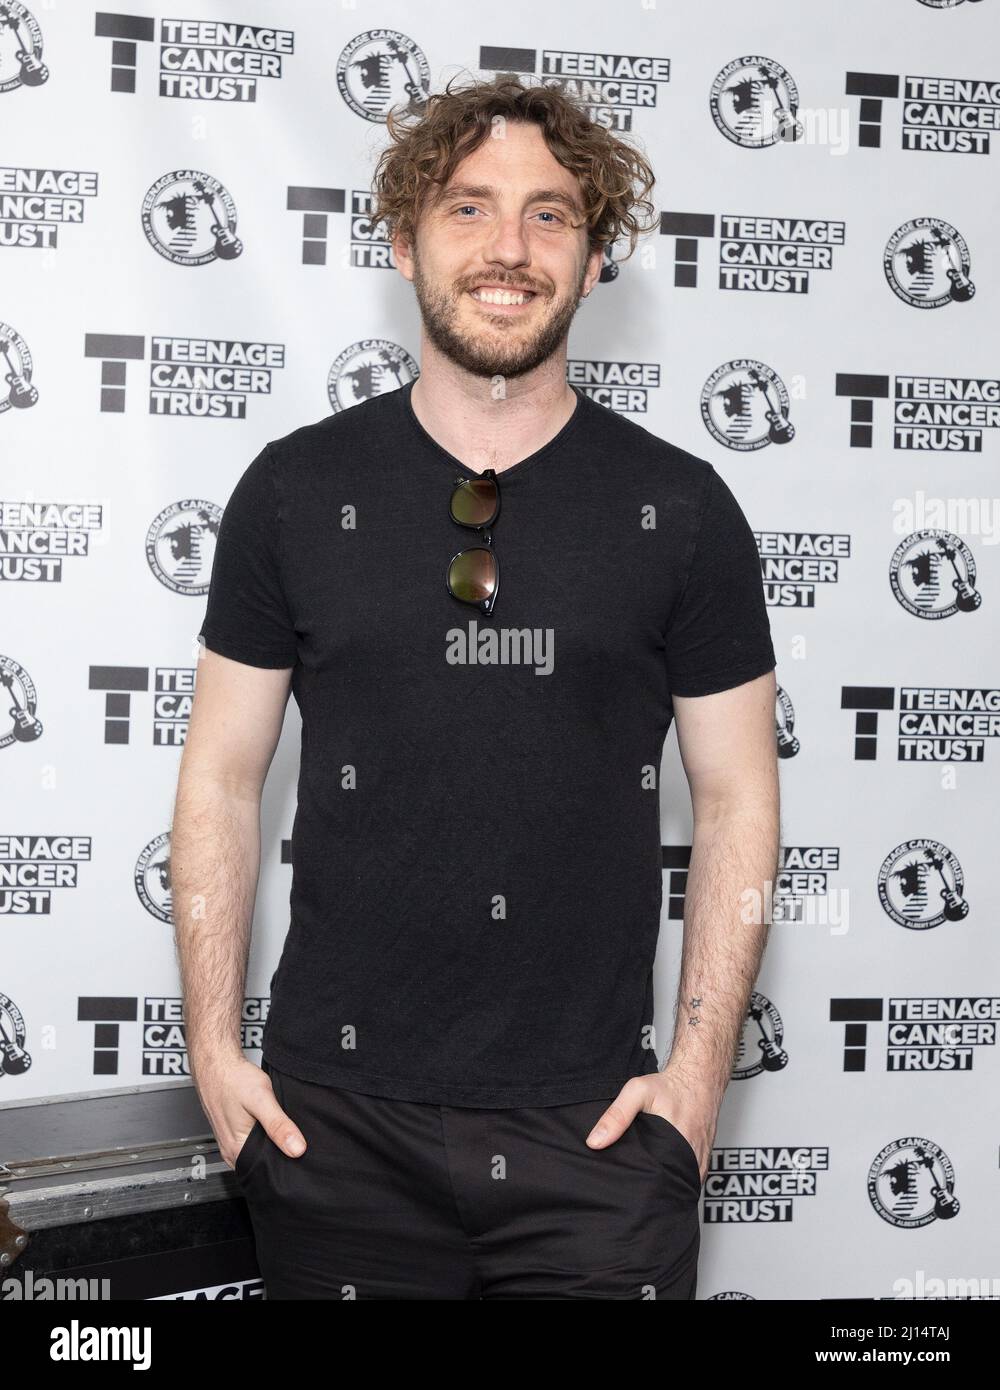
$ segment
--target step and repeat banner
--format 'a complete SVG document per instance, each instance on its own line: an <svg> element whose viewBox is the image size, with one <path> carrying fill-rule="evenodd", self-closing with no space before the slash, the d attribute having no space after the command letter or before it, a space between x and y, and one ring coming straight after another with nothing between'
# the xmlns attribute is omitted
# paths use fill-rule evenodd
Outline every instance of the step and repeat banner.
<svg viewBox="0 0 1000 1390"><path fill-rule="evenodd" d="M0 3L0 354L0 684L0 1101L123 1087L186 1075L185 1037L171 923L170 822L219 521L235 481L267 441L405 383L419 372L419 314L384 233L369 220L371 175L392 106L420 107L449 77L515 72L578 92L595 119L641 143L657 174L657 225L628 260L612 251L569 336L569 376L606 406L713 463L738 497L757 536L779 668L775 722L782 781L782 871L768 907L774 922L703 1191L702 1299L997 1297L1000 971L991 884L1000 764L1000 393L998 229L1000 165L1000 14L991 0L847 0L837 7L737 1L527 4L192 0L178 8ZM243 1028L248 1056L258 1059L269 985L287 927L299 723L293 702L264 795L262 869ZM660 1058L670 1035L691 835L688 793L671 734L662 777L663 915L657 971Z"/></svg>

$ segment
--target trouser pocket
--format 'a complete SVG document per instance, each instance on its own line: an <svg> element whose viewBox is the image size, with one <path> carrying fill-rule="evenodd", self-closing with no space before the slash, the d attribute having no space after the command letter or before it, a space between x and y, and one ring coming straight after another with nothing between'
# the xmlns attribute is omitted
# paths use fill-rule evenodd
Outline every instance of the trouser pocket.
<svg viewBox="0 0 1000 1390"><path fill-rule="evenodd" d="M235 1160L233 1171L238 1181L244 1181L254 1165L265 1143L269 1141L266 1131L259 1119L255 1119L254 1123Z"/></svg>
<svg viewBox="0 0 1000 1390"><path fill-rule="evenodd" d="M255 1118L254 1123L236 1158L233 1169L234 1175L241 1182L245 1180L264 1151L266 1144L270 1141L266 1131L260 1120ZM273 1070L266 1061L262 1060L261 1068L271 1079L273 1088L274 1082Z"/></svg>
<svg viewBox="0 0 1000 1390"><path fill-rule="evenodd" d="M633 1122L638 1128L640 1139L648 1141L651 1151L674 1172L684 1177L696 1195L700 1195L702 1184L698 1160L692 1145L678 1128L669 1120L652 1112L639 1111Z"/></svg>

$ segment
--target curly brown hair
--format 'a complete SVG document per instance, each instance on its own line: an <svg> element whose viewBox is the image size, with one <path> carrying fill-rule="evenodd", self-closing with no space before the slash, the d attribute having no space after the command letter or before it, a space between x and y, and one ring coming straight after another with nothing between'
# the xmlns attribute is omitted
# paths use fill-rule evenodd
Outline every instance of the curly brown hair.
<svg viewBox="0 0 1000 1390"><path fill-rule="evenodd" d="M411 243L422 211L446 186L457 165L491 136L495 117L538 124L555 159L579 178L590 253L611 246L625 235L630 240L626 260L633 254L639 235L656 227L658 219L648 196L656 182L648 161L636 147L593 122L578 100L559 88L542 84L525 86L517 74L501 74L488 81L477 80L458 88L453 77L442 92L430 95L425 108L415 113L401 106L389 112L386 123L391 142L380 154L373 178L371 224L384 223L391 237L397 233ZM650 220L642 223L636 212L647 215Z"/></svg>

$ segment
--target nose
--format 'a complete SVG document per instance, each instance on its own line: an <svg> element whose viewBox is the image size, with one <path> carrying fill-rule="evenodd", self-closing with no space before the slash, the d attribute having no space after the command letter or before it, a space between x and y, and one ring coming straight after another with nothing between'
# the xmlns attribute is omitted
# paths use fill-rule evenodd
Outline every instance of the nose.
<svg viewBox="0 0 1000 1390"><path fill-rule="evenodd" d="M487 260L500 264L509 269L524 265L530 261L530 249L521 216L513 211L507 214L499 213L488 234L484 251Z"/></svg>

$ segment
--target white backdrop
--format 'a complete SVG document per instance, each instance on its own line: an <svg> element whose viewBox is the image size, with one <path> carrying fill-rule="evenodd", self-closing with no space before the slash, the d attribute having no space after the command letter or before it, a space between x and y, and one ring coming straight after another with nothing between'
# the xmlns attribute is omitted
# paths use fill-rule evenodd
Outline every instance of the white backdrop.
<svg viewBox="0 0 1000 1390"><path fill-rule="evenodd" d="M484 5L190 0L179 15L137 0L122 14L75 3L14 5L0 32L0 337L7 383L0 397L0 673L10 699L0 718L0 914L0 1100L90 1090L186 1073L169 904L169 825L218 520L234 482L265 442L407 379L418 369L419 320L412 292L366 219L366 195L388 108L455 75L514 70L569 82L604 121L635 136L653 162L661 227L582 306L569 340L572 378L649 429L712 461L736 493L760 538L778 666L785 875L737 1075L726 1096L706 1191L699 1297L877 1298L995 1293L998 1157L996 1019L1000 1013L1000 972L988 892L997 787L998 389L996 254L1000 20L991 4L852 0L831 9L781 3ZM254 1059L287 920L299 723L293 703L265 792L263 854L243 1041ZM690 819L673 735L663 758L664 913L657 967L659 1056L669 1041Z"/></svg>

